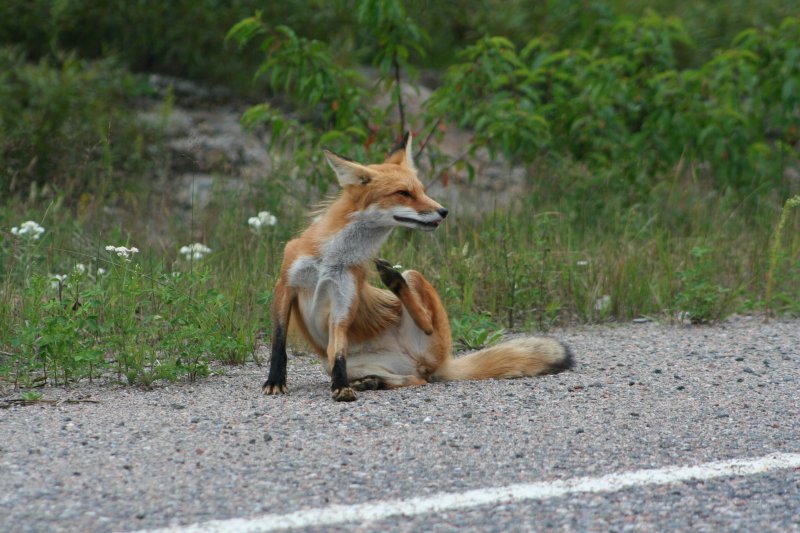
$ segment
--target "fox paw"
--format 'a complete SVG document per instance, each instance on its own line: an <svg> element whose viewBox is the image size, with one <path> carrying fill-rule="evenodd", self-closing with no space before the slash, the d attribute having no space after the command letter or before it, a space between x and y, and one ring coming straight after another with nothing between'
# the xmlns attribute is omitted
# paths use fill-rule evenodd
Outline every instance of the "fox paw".
<svg viewBox="0 0 800 533"><path fill-rule="evenodd" d="M396 269L387 261L383 259L377 258L374 261L381 280L386 287L393 292L396 293L406 285L406 282L401 273Z"/></svg>
<svg viewBox="0 0 800 533"><path fill-rule="evenodd" d="M338 389L333 389L332 394L332 398L334 401L347 402L355 401L358 398L352 388L348 387Z"/></svg>
<svg viewBox="0 0 800 533"><path fill-rule="evenodd" d="M288 391L286 384L275 383L271 383L267 380L262 387L262 393L265 395L271 395L286 394Z"/></svg>
<svg viewBox="0 0 800 533"><path fill-rule="evenodd" d="M384 385L383 381L379 378L375 376L368 376L361 379L354 380L350 381L351 388L357 391L374 390L381 389Z"/></svg>

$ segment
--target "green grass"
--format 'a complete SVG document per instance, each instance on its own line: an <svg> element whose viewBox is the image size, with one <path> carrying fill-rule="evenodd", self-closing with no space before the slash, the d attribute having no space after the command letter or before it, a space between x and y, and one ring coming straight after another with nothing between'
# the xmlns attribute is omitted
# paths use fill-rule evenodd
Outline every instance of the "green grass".
<svg viewBox="0 0 800 533"><path fill-rule="evenodd" d="M257 235L247 227L247 213L236 223L223 217L215 221L196 220L196 235L202 240L206 225L214 227L210 255L188 261L178 249L199 239L189 239L193 228L177 225L166 234L152 234L152 212L128 212L126 226L118 227L101 207L77 220L73 211L56 202L43 210L12 208L2 210L3 234L0 244L0 263L2 270L0 325L0 375L22 387L45 382L56 384L83 378L109 377L129 383L147 385L158 379L194 378L206 374L212 361L239 364L253 356L257 334L268 322L267 308L274 279L273 269L279 250L273 232L265 231ZM36 218L47 229L38 240L15 237L8 232L16 219ZM135 247L141 250L128 259L105 250L106 245ZM122 212L143 205L135 202L118 210Z"/></svg>
<svg viewBox="0 0 800 533"><path fill-rule="evenodd" d="M768 262L767 243L779 215L777 206L742 207L731 199L681 183L665 197L656 194L644 204L615 207L613 197L603 196L610 204L597 211L576 211L582 205L567 198L559 200L537 191L515 208L473 220L448 221L436 242L422 242L426 235L402 235L390 242L383 252L389 259L423 271L436 281L452 314L487 312L507 328L545 329L554 324L597 322L609 319L625 320L642 315L672 317L679 313L696 322L716 319L735 311L758 308L762 302ZM797 265L800 242L795 231L786 231L780 280L782 299L781 312L798 312L790 296L800 288L800 273L790 265ZM793 228L799 227L795 216Z"/></svg>

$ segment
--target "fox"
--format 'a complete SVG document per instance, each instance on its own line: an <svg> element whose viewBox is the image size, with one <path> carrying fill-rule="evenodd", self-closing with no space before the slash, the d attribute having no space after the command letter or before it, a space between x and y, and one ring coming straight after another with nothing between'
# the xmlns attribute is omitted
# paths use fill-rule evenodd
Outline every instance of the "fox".
<svg viewBox="0 0 800 533"><path fill-rule="evenodd" d="M417 270L399 271L387 261L377 257L381 247L396 226L431 232L441 226L449 211L427 195L413 160L412 135L408 132L382 163L365 165L325 149L323 153L341 188L338 194L299 236L286 244L272 303L273 331L268 376L261 389L264 395L287 394L287 338L290 325L301 335L320 360L331 381L332 400L346 403L357 399L356 391L387 389L423 385L433 381L476 380L525 377L564 371L574 366L574 354L564 343L549 337L520 337L464 356L454 357L449 318L435 287ZM385 289L371 285L367 279L373 264Z"/></svg>

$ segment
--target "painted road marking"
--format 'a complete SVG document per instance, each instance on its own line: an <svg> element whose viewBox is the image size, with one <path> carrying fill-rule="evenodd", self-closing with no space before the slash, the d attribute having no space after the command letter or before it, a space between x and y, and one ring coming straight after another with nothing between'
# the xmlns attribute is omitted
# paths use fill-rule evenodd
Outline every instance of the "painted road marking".
<svg viewBox="0 0 800 533"><path fill-rule="evenodd" d="M244 519L217 520L185 526L178 526L148 531L147 533L251 533L316 526L323 526L355 522L372 522L399 515L411 516L455 510L487 505L556 498L572 494L613 492L634 487L665 485L684 481L747 476L775 470L800 468L800 453L775 453L763 457L712 462L693 466L658 468L611 474L599 477L583 477L564 480L519 484L471 490L461 493L441 493L424 497L349 505L334 505L303 510L287 514L271 514Z"/></svg>

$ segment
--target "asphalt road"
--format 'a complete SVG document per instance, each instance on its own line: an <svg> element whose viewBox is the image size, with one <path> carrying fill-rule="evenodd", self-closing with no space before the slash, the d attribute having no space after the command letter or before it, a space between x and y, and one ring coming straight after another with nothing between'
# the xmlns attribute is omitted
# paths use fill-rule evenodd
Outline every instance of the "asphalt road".
<svg viewBox="0 0 800 533"><path fill-rule="evenodd" d="M758 458L775 452L800 453L800 319L762 323L760 318L743 317L712 327L624 324L554 332L574 349L578 363L574 372L520 380L436 384L404 390L361 392L357 402L342 404L329 400L329 381L311 357L290 356L288 396L262 397L259 392L266 370L253 365L224 369L224 373L194 384L172 384L147 391L110 385L43 390L47 399L92 399L99 403L17 406L0 410L0 531L134 531L233 519L285 514L308 509L401 500L517 484L589 478L662 467L699 465L720 460ZM521 501L500 501L458 510L384 517L377 521L309 526L306 531L529 531L554 529L572 531L800 531L800 468L790 467L752 475L734 475L702 481L686 480L598 493L592 492Z"/></svg>

